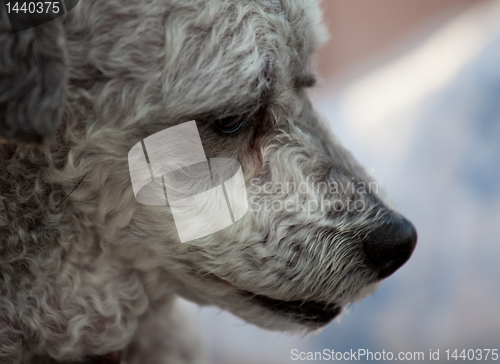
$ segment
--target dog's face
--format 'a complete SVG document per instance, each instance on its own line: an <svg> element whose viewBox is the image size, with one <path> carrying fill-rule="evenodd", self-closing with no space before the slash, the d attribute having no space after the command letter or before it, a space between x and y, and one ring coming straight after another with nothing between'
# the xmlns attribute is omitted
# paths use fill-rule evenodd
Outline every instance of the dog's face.
<svg viewBox="0 0 500 364"><path fill-rule="evenodd" d="M143 272L150 286L145 289L154 297L171 290L202 304L215 304L265 328L285 330L315 329L334 319L345 306L373 292L379 280L391 274L409 258L416 244L416 234L412 224L387 207L378 195L378 186L335 138L311 106L305 89L315 83L310 57L323 37L316 0L248 0L166 1L82 1L61 23L65 38L66 100L53 158L55 166L70 163L90 172L82 184L73 194L65 212L74 215L74 224L85 223L113 253ZM247 182L249 210L243 218L226 229L189 243L180 244L169 208L142 205L135 201L128 172L127 154L131 147L151 134L190 120L196 120L207 158L224 157L239 160ZM163 279L169 283L164 286L158 282Z"/></svg>

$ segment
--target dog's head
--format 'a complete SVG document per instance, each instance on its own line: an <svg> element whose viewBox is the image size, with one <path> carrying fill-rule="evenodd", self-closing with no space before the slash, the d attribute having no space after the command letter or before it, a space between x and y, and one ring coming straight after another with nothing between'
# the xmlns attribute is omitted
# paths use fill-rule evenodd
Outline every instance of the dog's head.
<svg viewBox="0 0 500 364"><path fill-rule="evenodd" d="M342 308L374 291L379 281L391 274L407 261L416 245L416 233L413 225L383 203L377 184L342 146L312 107L305 90L316 82L310 58L324 37L316 0L266 0L144 1L83 1L63 19L55 20L64 31L64 61L59 62L62 86L53 105L63 99L65 107L46 115L62 121L52 151L52 163L59 172L46 177L63 184L67 191L87 172L85 180L62 206L74 218L71 226L92 227L92 234L111 254L144 273L146 290L152 299L172 290L199 303L218 305L251 322L267 328L288 330L315 329L329 322L341 312ZM169 207L144 206L135 201L129 176L127 153L134 145L153 133L195 119L207 158L234 158L241 164L247 184L249 210L243 218L221 231L185 244L180 244ZM62 181L62 176L72 176L72 183Z"/></svg>

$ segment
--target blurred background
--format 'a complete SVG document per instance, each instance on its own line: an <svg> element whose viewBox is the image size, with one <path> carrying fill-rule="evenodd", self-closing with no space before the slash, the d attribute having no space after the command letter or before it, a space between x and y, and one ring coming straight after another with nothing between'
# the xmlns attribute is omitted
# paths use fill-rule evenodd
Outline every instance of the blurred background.
<svg viewBox="0 0 500 364"><path fill-rule="evenodd" d="M325 115L344 144L379 181L398 210L414 223L419 233L419 241L412 259L394 275L385 280L375 295L357 304L315 336L298 337L262 330L216 308L201 308L185 302L206 342L213 362L218 364L293 363L290 351L355 350L424 352L427 363L430 350L440 349L440 362L447 362L445 349L500 349L500 24L500 2L473 0L424 0L412 1L390 0L323 0L325 22L331 32L331 40L318 53L316 61L321 77L320 85L310 93L318 110Z"/></svg>

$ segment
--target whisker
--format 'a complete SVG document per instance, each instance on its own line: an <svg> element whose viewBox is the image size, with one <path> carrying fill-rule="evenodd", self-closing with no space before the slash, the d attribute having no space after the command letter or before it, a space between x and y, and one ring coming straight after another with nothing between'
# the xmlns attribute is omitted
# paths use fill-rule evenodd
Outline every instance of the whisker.
<svg viewBox="0 0 500 364"><path fill-rule="evenodd" d="M292 225L280 225L273 229L273 231L278 230L276 229L280 227L295 226L295 224L294 224L290 224Z"/></svg>
<svg viewBox="0 0 500 364"><path fill-rule="evenodd" d="M83 177L78 183L72 191L55 207L57 208L74 192L82 182L85 178L90 172L87 172Z"/></svg>
<svg viewBox="0 0 500 364"><path fill-rule="evenodd" d="M261 242L256 242L258 243L255 243L246 247L240 250L242 251L255 245L259 244Z"/></svg>

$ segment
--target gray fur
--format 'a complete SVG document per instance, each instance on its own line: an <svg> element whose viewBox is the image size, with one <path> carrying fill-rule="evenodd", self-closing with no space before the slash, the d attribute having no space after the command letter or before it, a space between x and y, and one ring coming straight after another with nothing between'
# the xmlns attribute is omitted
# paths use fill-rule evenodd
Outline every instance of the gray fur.
<svg viewBox="0 0 500 364"><path fill-rule="evenodd" d="M52 137L59 125L65 103L65 89L67 68L65 63L66 57L63 45L64 40L63 28L59 22L51 22L43 26L17 33L11 33L5 8L2 4L0 8L0 72L0 139L18 139L23 141L36 142Z"/></svg>
<svg viewBox="0 0 500 364"><path fill-rule="evenodd" d="M312 108L302 85L310 78L309 57L325 37L316 3L312 0L94 0L83 0L64 17L14 36L6 30L4 14L0 34L0 71L3 77L0 83L0 131L5 142L0 146L0 363L44 362L49 357L59 361L79 361L128 347L128 363L202 363L205 357L189 348L197 343L191 334L182 334L176 314L169 308L178 294L201 304L215 304L263 328L301 332L316 330L322 325L260 305L251 295L286 301L314 301L343 308L376 290L376 272L364 262L362 238L385 221L391 212L375 193L316 191L314 183L324 181L346 186L354 181L368 183L373 181L340 144ZM129 177L127 152L143 138L167 127L196 119L207 156L239 159L246 177L251 210L235 225L192 243L180 244L168 208L136 203ZM364 211L303 211L300 205L312 200L346 201L350 198L364 201ZM248 113L250 121L233 135L222 135L213 125L217 118ZM292 212L256 210L269 201L289 202ZM277 181L309 185L307 192L279 191ZM54 139L38 146L19 142L23 135ZM166 331L148 339L151 325ZM176 345L158 342L158 335L174 341ZM272 181L272 194L260 187ZM33 90L23 95L23 82ZM21 78L16 69L29 75Z"/></svg>

